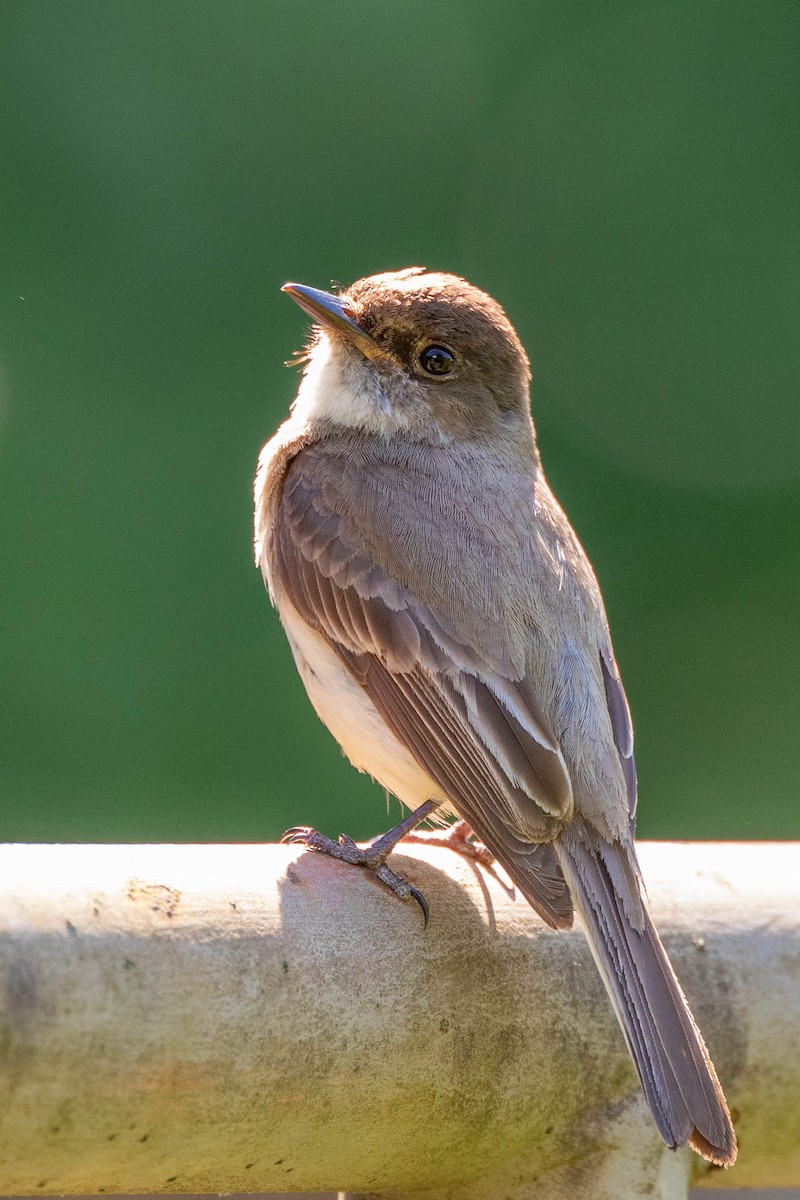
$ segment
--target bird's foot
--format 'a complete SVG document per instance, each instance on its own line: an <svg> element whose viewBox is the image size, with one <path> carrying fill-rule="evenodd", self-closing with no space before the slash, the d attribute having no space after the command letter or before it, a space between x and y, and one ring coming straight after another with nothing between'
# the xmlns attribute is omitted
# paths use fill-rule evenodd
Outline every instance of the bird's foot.
<svg viewBox="0 0 800 1200"><path fill-rule="evenodd" d="M479 863L487 868L493 868L496 859L488 847L473 839L474 833L467 822L459 820L444 829L430 830L413 830L406 834L403 840L412 843L437 846L449 849L467 859Z"/></svg>
<svg viewBox="0 0 800 1200"><path fill-rule="evenodd" d="M437 806L432 802L427 802L412 813L396 827L364 847L359 847L348 835L340 835L337 842L309 827L293 827L285 832L281 841L290 844L301 844L309 849L347 863L361 867L374 873L375 877L395 895L402 900L412 899L418 903L423 913L424 925L428 925L429 913L428 905L423 893L388 867L386 860L399 841L406 837L418 822L424 819Z"/></svg>

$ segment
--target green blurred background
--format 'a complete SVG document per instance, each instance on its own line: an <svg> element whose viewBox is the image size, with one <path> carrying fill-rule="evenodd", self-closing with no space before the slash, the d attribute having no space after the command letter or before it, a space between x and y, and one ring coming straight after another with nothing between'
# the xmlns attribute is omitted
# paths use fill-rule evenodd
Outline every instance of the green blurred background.
<svg viewBox="0 0 800 1200"><path fill-rule="evenodd" d="M364 837L388 824L383 792L349 767L309 707L251 558L251 480L258 449L284 417L298 378L281 364L304 340L307 320L277 289L288 277L319 286L413 263L458 272L497 295L516 324L535 364L533 405L548 474L598 569L636 722L644 837L797 837L800 526L798 367L800 344L799 4L784 2L639 3L322 0L3 1L0 10L0 241L0 476L2 480L0 837L11 840L265 840L299 820Z"/></svg>

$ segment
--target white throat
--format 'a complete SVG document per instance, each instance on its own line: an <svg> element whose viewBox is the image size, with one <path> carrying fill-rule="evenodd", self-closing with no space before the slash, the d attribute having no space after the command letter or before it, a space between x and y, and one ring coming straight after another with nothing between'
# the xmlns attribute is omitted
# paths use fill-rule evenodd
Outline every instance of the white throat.
<svg viewBox="0 0 800 1200"><path fill-rule="evenodd" d="M408 428L407 417L394 411L382 388L379 374L370 362L334 345L328 335L323 333L313 349L292 408L293 417L303 422L324 418L343 426L360 428L384 434Z"/></svg>

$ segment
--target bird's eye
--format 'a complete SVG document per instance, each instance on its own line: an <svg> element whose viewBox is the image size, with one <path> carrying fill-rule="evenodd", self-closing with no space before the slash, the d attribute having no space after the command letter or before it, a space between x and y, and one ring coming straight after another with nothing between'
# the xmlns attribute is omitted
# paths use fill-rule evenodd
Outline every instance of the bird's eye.
<svg viewBox="0 0 800 1200"><path fill-rule="evenodd" d="M443 376L448 374L452 371L455 364L455 356L451 351L444 347L436 345L430 345L420 353L419 360L422 367L427 373L436 376Z"/></svg>

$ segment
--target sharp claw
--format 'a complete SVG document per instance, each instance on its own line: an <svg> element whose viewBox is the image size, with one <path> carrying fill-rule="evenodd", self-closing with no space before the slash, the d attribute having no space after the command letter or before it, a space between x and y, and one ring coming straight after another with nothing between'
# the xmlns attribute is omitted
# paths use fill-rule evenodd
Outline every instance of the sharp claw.
<svg viewBox="0 0 800 1200"><path fill-rule="evenodd" d="M281 843L290 843L294 837L299 834L308 831L303 827L290 827L289 829L285 830L280 839Z"/></svg>
<svg viewBox="0 0 800 1200"><path fill-rule="evenodd" d="M423 893L418 889L409 884L409 893L418 904L422 910L424 920L423 931L427 928L429 921L429 909L427 901Z"/></svg>
<svg viewBox="0 0 800 1200"><path fill-rule="evenodd" d="M315 831L307 827L294 827L285 831L281 838L281 844L294 844L301 843L305 845L310 849L314 847L309 845L309 840Z"/></svg>

